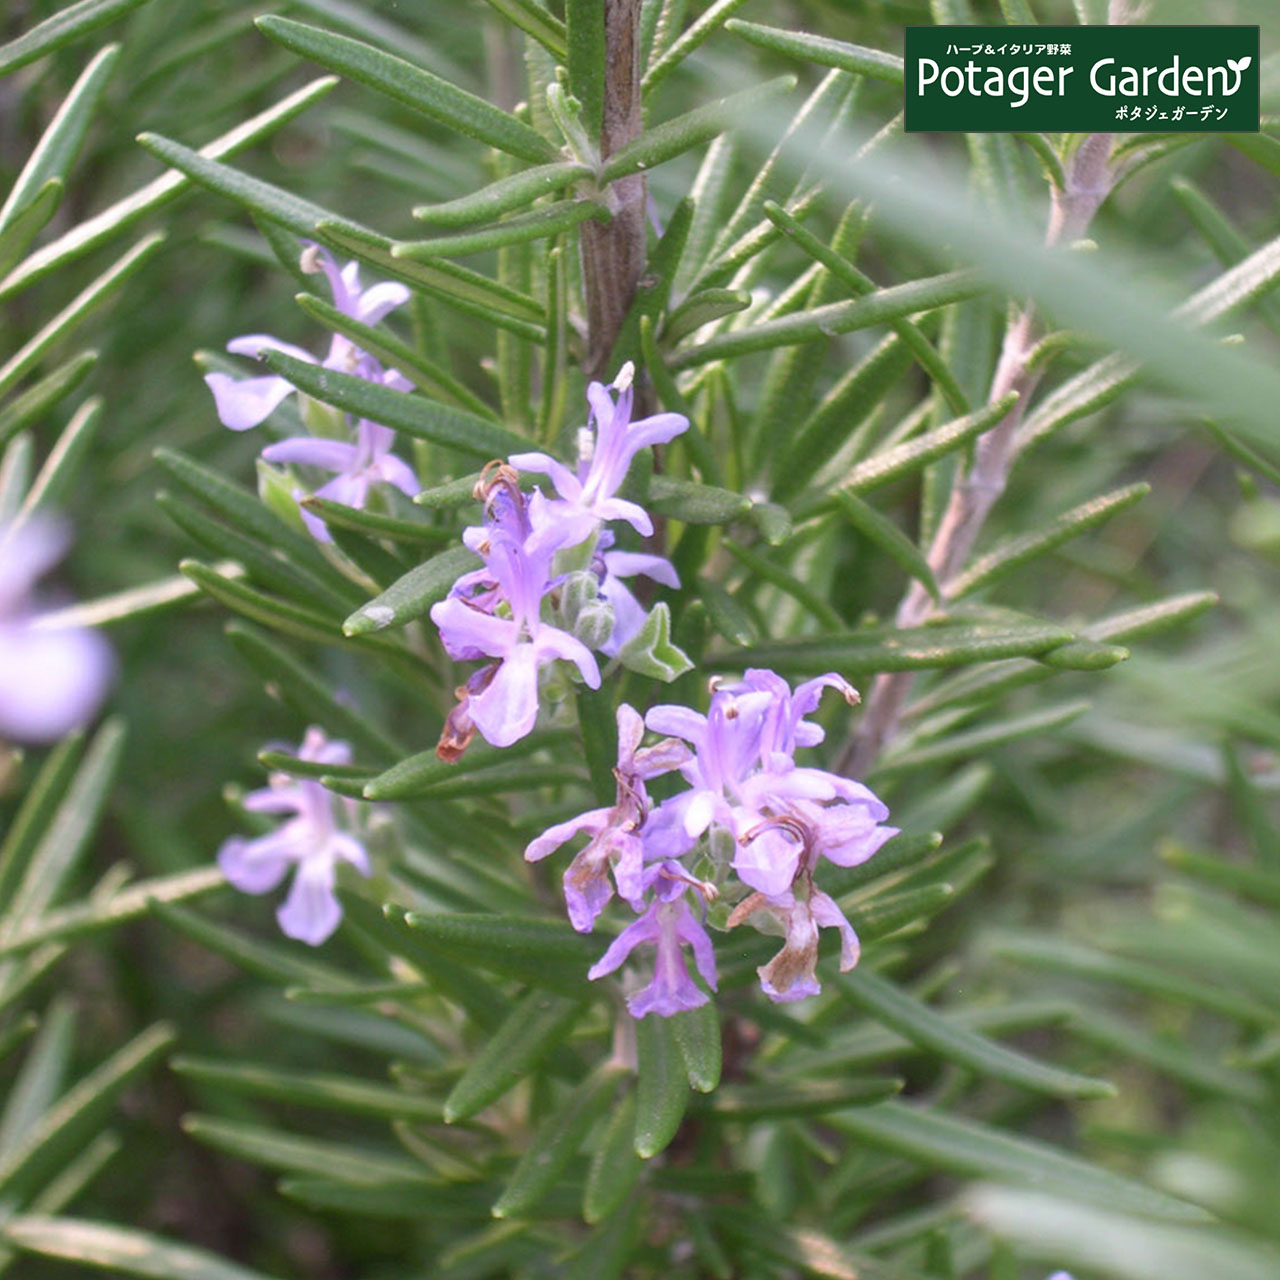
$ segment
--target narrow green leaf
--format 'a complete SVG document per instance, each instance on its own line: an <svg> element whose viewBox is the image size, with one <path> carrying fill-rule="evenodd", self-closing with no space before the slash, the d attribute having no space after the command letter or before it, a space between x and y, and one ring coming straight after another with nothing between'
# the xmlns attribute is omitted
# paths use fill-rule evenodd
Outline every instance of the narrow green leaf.
<svg viewBox="0 0 1280 1280"><path fill-rule="evenodd" d="M825 245L796 219L774 201L766 201L762 209L769 219L857 296L873 295L877 287L872 279L856 267L848 258ZM968 400L951 371L932 345L909 318L900 317L890 322L890 326L937 386L953 413L961 416L971 410Z"/></svg>
<svg viewBox="0 0 1280 1280"><path fill-rule="evenodd" d="M368 784L365 798L380 801L413 799L427 794L436 788L462 775L539 751L544 747L561 748L570 739L566 733L553 731L548 733L535 733L506 748L498 749L481 742L472 745L461 759L451 763L441 760L432 749L401 760Z"/></svg>
<svg viewBox="0 0 1280 1280"><path fill-rule="evenodd" d="M1047 733L1077 718L1091 707L1087 701L1079 700L1049 707L1008 719L987 721L976 728L948 735L940 739L888 754L876 766L877 772L888 774L978 758L995 747L1031 736Z"/></svg>
<svg viewBox="0 0 1280 1280"><path fill-rule="evenodd" d="M668 1019L655 1016L638 1019L635 1024L637 1064L636 1109L634 1129L634 1150L641 1158L647 1160L665 1150L679 1129L690 1099L690 1085L681 1052Z"/></svg>
<svg viewBox="0 0 1280 1280"><path fill-rule="evenodd" d="M796 83L795 76L781 76L755 87L719 100L647 130L635 141L619 149L604 162L600 183L606 184L633 173L648 170L706 142L758 111L764 103L793 89Z"/></svg>
<svg viewBox="0 0 1280 1280"><path fill-rule="evenodd" d="M20 1142L0 1159L0 1186L8 1196L27 1195L77 1152L101 1128L117 1096L175 1041L175 1032L167 1024L156 1024L136 1037L69 1090L29 1128Z"/></svg>
<svg viewBox="0 0 1280 1280"><path fill-rule="evenodd" d="M182 907L152 899L148 907L160 920L215 953L223 956L246 971L275 983L288 985L301 984L329 989L350 987L354 984L345 973L316 961L299 958L296 947L258 942L222 925L218 925Z"/></svg>
<svg viewBox="0 0 1280 1280"><path fill-rule="evenodd" d="M926 1050L984 1076L1052 1097L1091 1098L1115 1096L1116 1090L1110 1083L1044 1064L946 1020L925 1005L880 976L864 968L838 977L837 985L842 994L864 1012Z"/></svg>
<svg viewBox="0 0 1280 1280"><path fill-rule="evenodd" d="M756 637L756 628L749 614L724 588L709 578L701 578L696 585L697 594L705 606L712 629L732 645L749 645Z"/></svg>
<svg viewBox="0 0 1280 1280"><path fill-rule="evenodd" d="M781 1081L764 1084L725 1086L716 1093L710 1104L710 1113L726 1120L742 1121L817 1116L852 1107L863 1107L882 1102L901 1091L903 1081L887 1078L848 1079L790 1084Z"/></svg>
<svg viewBox="0 0 1280 1280"><path fill-rule="evenodd" d="M51 179L65 179L83 140L119 55L120 45L107 45L92 59L66 97L15 181L0 212L0 234L6 230L27 204L37 199L41 188Z"/></svg>
<svg viewBox="0 0 1280 1280"><path fill-rule="evenodd" d="M83 740L83 734L78 731L65 736L51 751L33 780L27 786L20 805L11 821L0 847L0 902L9 903L34 851L48 830L75 776Z"/></svg>
<svg viewBox="0 0 1280 1280"><path fill-rule="evenodd" d="M722 1052L719 1014L714 1003L710 1001L693 1009L683 1010L670 1018L671 1028L684 1065L690 1087L700 1093L713 1093L719 1085L722 1068Z"/></svg>
<svg viewBox="0 0 1280 1280"><path fill-rule="evenodd" d="M488 0L489 4L515 26L524 31L540 43L554 59L563 64L567 55L565 24L535 0Z"/></svg>
<svg viewBox="0 0 1280 1280"><path fill-rule="evenodd" d="M60 204L66 186L62 180L54 178L46 181L26 205L14 213L0 236L0 279L6 277L13 266L20 259L36 236L50 220Z"/></svg>
<svg viewBox="0 0 1280 1280"><path fill-rule="evenodd" d="M563 1280L623 1280L634 1258L644 1221L642 1200L629 1196L612 1215L590 1234L575 1254L569 1259Z"/></svg>
<svg viewBox="0 0 1280 1280"><path fill-rule="evenodd" d="M576 693L576 705L583 752L585 756L596 801L599 805L612 808L617 802L619 785L613 773L618 750L617 725L613 691L606 686L598 690L578 689Z"/></svg>
<svg viewBox="0 0 1280 1280"><path fill-rule="evenodd" d="M104 1168L119 1152L124 1144L123 1139L109 1130L97 1135L78 1156L74 1159L32 1199L29 1208L34 1214L56 1214L77 1198L86 1187L97 1178Z"/></svg>
<svg viewBox="0 0 1280 1280"><path fill-rule="evenodd" d="M720 545L750 571L793 598L817 621L828 630L842 630L846 623L812 587L755 551L729 538L723 538Z"/></svg>
<svg viewBox="0 0 1280 1280"><path fill-rule="evenodd" d="M886 517L848 490L837 490L834 494L839 512L861 533L903 569L909 576L922 584L936 602L940 597L938 585L924 554L908 536Z"/></svg>
<svg viewBox="0 0 1280 1280"><path fill-rule="evenodd" d="M98 352L89 351L79 353L15 397L0 413L0 446L19 432L36 423L56 404L82 383L97 362Z"/></svg>
<svg viewBox="0 0 1280 1280"><path fill-rule="evenodd" d="M75 1022L75 1006L67 997L58 997L39 1024L39 1033L9 1091L0 1123L0 1159L7 1157L31 1131L43 1113L52 1105L61 1089L74 1046ZM28 1030L38 1025L33 1017Z"/></svg>
<svg viewBox="0 0 1280 1280"><path fill-rule="evenodd" d="M395 258L422 261L463 256L504 248L540 239L552 238L575 228L590 218L607 223L611 217L610 211L601 204L588 200L565 200L542 207L525 214L518 214L483 229L420 241L399 241L392 245L392 253Z"/></svg>
<svg viewBox="0 0 1280 1280"><path fill-rule="evenodd" d="M170 1065L176 1073L204 1084L239 1094L273 1099L295 1105L375 1117L438 1123L442 1118L442 1106L435 1099L382 1084L343 1075L284 1071L271 1066L179 1056Z"/></svg>
<svg viewBox="0 0 1280 1280"><path fill-rule="evenodd" d="M776 53L796 57L825 66L844 70L901 86L904 82L904 64L902 58L874 49L826 37L771 27L735 19L726 24L726 29L748 42Z"/></svg>
<svg viewBox="0 0 1280 1280"><path fill-rule="evenodd" d="M656 513L691 525L716 525L727 524L747 516L751 509L751 499L731 490L669 476L655 475L650 482L647 506Z"/></svg>
<svg viewBox="0 0 1280 1280"><path fill-rule="evenodd" d="M828 1123L868 1143L907 1157L927 1168L939 1169L966 1177L987 1178L1036 1187L1068 1199L1086 1201L1165 1220L1200 1222L1210 1220L1206 1211L1038 1141L998 1130L971 1119L888 1101L877 1106L848 1111L831 1117Z"/></svg>
<svg viewBox="0 0 1280 1280"><path fill-rule="evenodd" d="M5 905L4 915L0 923L0 944L14 936L20 928L43 913L56 896L93 834L112 788L124 745L124 726L119 720L109 720L98 730L56 810L46 811L42 833L30 846L31 851L20 881ZM65 756L60 760L58 782L64 779Z"/></svg>
<svg viewBox="0 0 1280 1280"><path fill-rule="evenodd" d="M383 539L406 544L413 549L438 546L443 543L457 543L457 531L421 521L400 518L349 506L314 496L301 498L299 505L315 514L332 530L352 531L368 539Z"/></svg>
<svg viewBox="0 0 1280 1280"><path fill-rule="evenodd" d="M447 1124L469 1119L504 1094L534 1069L548 1053L560 1043L584 1010L583 1003L545 992L533 991L521 997L492 1038L466 1068L445 1101L443 1115Z"/></svg>
<svg viewBox="0 0 1280 1280"><path fill-rule="evenodd" d="M142 880L103 898L59 909L19 921L14 929L0 938L0 956L21 953L52 941L66 941L83 938L145 915L152 902L178 902L202 896L225 885L225 879L218 867L202 867L195 870Z"/></svg>
<svg viewBox="0 0 1280 1280"><path fill-rule="evenodd" d="M525 169L458 198L442 203L414 207L413 216L433 226L458 227L491 222L504 215L526 207L542 196L558 193L591 174L591 170L581 162L565 160Z"/></svg>
<svg viewBox="0 0 1280 1280"><path fill-rule="evenodd" d="M535 164L557 158L553 145L514 116L426 70L362 42L272 14L258 19L255 23L264 34L296 53L362 84L461 133Z"/></svg>
<svg viewBox="0 0 1280 1280"><path fill-rule="evenodd" d="M1017 394L1012 393L962 418L955 419L916 438L880 451L852 467L840 491L860 494L896 479L953 452L987 430L1005 416L1017 401ZM807 504L800 504L802 514L812 514ZM836 500L833 495L818 506L833 504Z"/></svg>
<svg viewBox="0 0 1280 1280"><path fill-rule="evenodd" d="M597 139L601 130L607 55L604 7L592 0L565 0L566 62L570 89L580 103L582 123L590 139Z"/></svg>
<svg viewBox="0 0 1280 1280"><path fill-rule="evenodd" d="M745 310L751 305L752 296L748 290L728 288L707 288L690 295L669 315L663 327L662 338L664 344L673 345L703 327Z"/></svg>
<svg viewBox="0 0 1280 1280"><path fill-rule="evenodd" d="M0 47L0 76L5 75L41 57L58 49L138 7L147 0L79 0L53 14L22 35Z"/></svg>
<svg viewBox="0 0 1280 1280"><path fill-rule="evenodd" d="M628 1091L607 1122L593 1157L584 1191L583 1218L589 1224L597 1224L611 1217L625 1201L629 1199L644 1167L642 1159L637 1155L634 1140L637 1112L637 1099L634 1091Z"/></svg>
<svg viewBox="0 0 1280 1280"><path fill-rule="evenodd" d="M1237 750L1228 743L1224 747L1223 752L1227 784L1235 815L1245 830L1260 862L1272 870L1280 867L1280 832L1271 819L1267 803L1247 772Z"/></svg>
<svg viewBox="0 0 1280 1280"><path fill-rule="evenodd" d="M111 267L77 295L69 304L22 346L0 369L0 396L6 394L18 381L35 367L55 346L113 296L147 261L163 241L163 233L153 233L140 241Z"/></svg>
<svg viewBox="0 0 1280 1280"><path fill-rule="evenodd" d="M363 350L377 357L382 363L398 370L428 394L484 417L497 418L494 410L447 371L395 337L386 329L367 325L345 314L331 304L310 294L302 293L294 299L305 313L351 340Z"/></svg>
<svg viewBox="0 0 1280 1280"><path fill-rule="evenodd" d="M827 304L712 337L675 354L670 365L677 369L693 367L758 351L813 341L889 322L902 317L934 310L979 294L985 287L971 272L963 271L925 278L882 289L858 299Z"/></svg>
<svg viewBox="0 0 1280 1280"><path fill-rule="evenodd" d="M141 1276L147 1280L256 1280L271 1280L262 1273L223 1260L202 1249L171 1243L148 1233L80 1219L24 1214L9 1219L0 1232L6 1242L25 1252L78 1265L96 1268L117 1275Z"/></svg>
<svg viewBox="0 0 1280 1280"><path fill-rule="evenodd" d="M529 1143L501 1195L491 1209L496 1218L527 1217L556 1185L562 1173L573 1159L591 1127L616 1095L618 1083L625 1070L616 1062L606 1061L571 1091L562 1103L547 1117Z"/></svg>
<svg viewBox="0 0 1280 1280"><path fill-rule="evenodd" d="M390 240L342 222L326 220L317 224L313 234L330 246L368 264L389 277L400 280L464 313L477 317L503 330L540 343L546 341L545 310L532 298L474 271L443 259L420 263L392 256Z"/></svg>
<svg viewBox="0 0 1280 1280"><path fill-rule="evenodd" d="M104 210L80 222L57 239L45 245L0 280L0 300L4 300L53 271L87 253L177 197L192 184L182 173L170 171ZM333 77L325 77L312 82L202 148L199 155L212 161L227 157L268 136L332 90L339 81ZM4 254L0 250L0 274L9 271Z"/></svg>
<svg viewBox="0 0 1280 1280"><path fill-rule="evenodd" d="M526 450L529 440L483 417L409 393L399 392L338 371L325 369L279 352L264 352L267 365L313 398L399 431L487 460Z"/></svg>
<svg viewBox="0 0 1280 1280"><path fill-rule="evenodd" d="M1152 1221L1149 1216L1120 1203L1098 1207L1074 1203L1035 1182L1016 1179L1009 1187L983 1186L970 1191L964 1200L968 1215L989 1232L1016 1243L1019 1257L1033 1257L1048 1267L1064 1265L1121 1280L1200 1280L1211 1275L1216 1280L1271 1280L1280 1266L1280 1259L1274 1249L1222 1229L1193 1228Z"/></svg>
<svg viewBox="0 0 1280 1280"><path fill-rule="evenodd" d="M1100 496L1069 510L1033 532L1008 539L974 561L965 572L948 587L948 597L958 598L983 587L1101 523L1138 502L1150 492L1150 484L1139 482Z"/></svg>
<svg viewBox="0 0 1280 1280"><path fill-rule="evenodd" d="M246 1161L274 1170L312 1175L319 1169L333 1179L358 1186L419 1181L425 1186L431 1185L421 1165L399 1154L364 1148L351 1143L330 1142L296 1136L258 1125L199 1115L186 1115L182 1122L182 1129L197 1140Z"/></svg>
<svg viewBox="0 0 1280 1280"><path fill-rule="evenodd" d="M850 675L872 672L909 670L966 665L970 663L1045 652L1073 639L1071 632L1052 623L999 624L947 624L877 633L852 633L757 645L749 653L753 665L768 666L789 674L818 673L835 669Z"/></svg>
<svg viewBox="0 0 1280 1280"><path fill-rule="evenodd" d="M478 566L479 558L466 547L457 547L439 554L411 570L378 596L351 615L343 625L344 634L352 636L404 625L426 615L434 604L444 599L459 576Z"/></svg>
<svg viewBox="0 0 1280 1280"><path fill-rule="evenodd" d="M1101 643L1083 638L1058 647L1038 657L1037 661L1055 669L1089 671L1106 670L1129 658L1130 651L1122 646Z"/></svg>
<svg viewBox="0 0 1280 1280"><path fill-rule="evenodd" d="M408 911L403 918L425 943L457 961L529 983L584 997L594 989L587 983L586 972L598 956L599 946L573 931L567 922L509 915L469 914L429 914Z"/></svg>
<svg viewBox="0 0 1280 1280"><path fill-rule="evenodd" d="M645 72L642 83L644 93L649 94L686 58L699 47L742 6L745 0L715 0L658 58L652 61Z"/></svg>
<svg viewBox="0 0 1280 1280"><path fill-rule="evenodd" d="M233 622L227 625L227 634L233 645L268 685L273 694L295 710L304 721L321 725L334 737L349 740L357 750L378 761L395 758L403 751L397 742L360 711L335 695L331 682L319 678L306 668L290 653L255 631Z"/></svg>

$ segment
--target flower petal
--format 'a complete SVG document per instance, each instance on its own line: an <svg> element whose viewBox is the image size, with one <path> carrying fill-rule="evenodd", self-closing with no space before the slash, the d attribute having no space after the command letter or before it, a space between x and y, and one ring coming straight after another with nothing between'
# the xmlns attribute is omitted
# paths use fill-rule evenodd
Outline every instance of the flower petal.
<svg viewBox="0 0 1280 1280"><path fill-rule="evenodd" d="M573 502L581 496L582 487L577 478L567 466L545 453L533 451L509 456L508 463L519 471L527 471L548 476L562 498Z"/></svg>
<svg viewBox="0 0 1280 1280"><path fill-rule="evenodd" d="M328 939L336 929L342 917L342 909L334 891L335 869L332 860L327 858L310 858L300 863L287 898L277 912L277 919L282 930L289 937L316 947Z"/></svg>
<svg viewBox="0 0 1280 1280"><path fill-rule="evenodd" d="M328 439L304 436L290 438L276 442L263 449L262 456L266 461L279 464L312 466L331 472L345 472L354 465L358 455L356 446L346 442Z"/></svg>
<svg viewBox="0 0 1280 1280"><path fill-rule="evenodd" d="M377 323L391 311L407 302L410 297L410 290L402 284L393 282L382 282L369 288L361 294L355 310L355 318L366 324L372 325Z"/></svg>
<svg viewBox="0 0 1280 1280"><path fill-rule="evenodd" d="M225 841L218 851L217 862L230 885L243 892L257 895L272 890L280 883L293 860L287 833L283 830L252 840L234 836Z"/></svg>
<svg viewBox="0 0 1280 1280"><path fill-rule="evenodd" d="M470 715L480 733L492 746L505 747L526 736L535 726L538 709L537 684L537 652L531 643L517 643L510 649L487 688L470 700Z"/></svg>
<svg viewBox="0 0 1280 1280"><path fill-rule="evenodd" d="M81 628L52 627L44 628L24 622L0 626L0 736L26 742L50 742L91 720L106 694L116 664L111 648L98 632Z"/></svg>
<svg viewBox="0 0 1280 1280"><path fill-rule="evenodd" d="M524 855L526 861L534 862L546 857L581 831L590 831L593 835L604 829L612 812L610 808L599 808L579 815L567 821L549 827L526 847Z"/></svg>
<svg viewBox="0 0 1280 1280"><path fill-rule="evenodd" d="M237 380L224 373L209 373L204 379L215 399L215 407L220 421L228 428L237 431L251 429L265 420L295 389L286 379L272 375L263 377Z"/></svg>

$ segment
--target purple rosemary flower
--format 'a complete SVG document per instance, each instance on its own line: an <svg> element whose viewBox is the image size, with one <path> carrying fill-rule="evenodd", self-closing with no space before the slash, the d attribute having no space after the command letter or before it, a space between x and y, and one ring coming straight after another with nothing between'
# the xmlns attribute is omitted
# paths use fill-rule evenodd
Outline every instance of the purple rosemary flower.
<svg viewBox="0 0 1280 1280"><path fill-rule="evenodd" d="M599 594L613 609L614 625L607 641L597 647L608 656L613 658L643 627L648 614L623 579L644 576L663 585L678 589L681 583L674 567L667 559L653 555L611 549L614 541L612 533L607 530L601 532L597 550L597 571L600 577Z"/></svg>
<svg viewBox="0 0 1280 1280"><path fill-rule="evenodd" d="M717 989L714 951L711 939L685 899L689 888L706 895L715 893L712 887L692 879L676 862L659 862L644 869L643 886L652 892L652 899L640 918L625 928L587 974L592 981L617 970L637 946L649 943L656 951L654 976L646 986L627 997L628 1010L639 1019L652 1012L664 1017L708 1003L708 995L697 986L688 971L683 952L685 944L691 948L697 970L713 992Z"/></svg>
<svg viewBox="0 0 1280 1280"><path fill-rule="evenodd" d="M409 465L390 453L396 434L389 428L363 419L355 424L355 442L305 436L283 440L264 449L263 458L272 463L310 466L336 474L334 479L317 491L317 496L356 508L364 508L372 484L387 483L413 497L420 487ZM410 298L404 285L384 282L362 290L355 261L340 270L328 252L312 244L303 254L303 270L322 271L327 276L338 311L370 326ZM281 375L236 380L225 373L210 373L204 379L213 394L219 418L230 430L243 431L261 424L296 388ZM406 393L414 385L396 370L387 370L374 358L343 336L335 333L322 366ZM308 351L266 335L256 334L234 339L226 348L232 353L260 358L264 351L275 350L312 364L318 363ZM320 541L332 541L324 522L304 509L303 518L312 534Z"/></svg>
<svg viewBox="0 0 1280 1280"><path fill-rule="evenodd" d="M272 444L263 450L262 456L267 462L310 466L336 473L334 478L316 491L315 496L354 508L364 509L371 483L389 483L411 498L420 490L417 477L408 465L390 452L396 435L392 429L361 419L357 424L357 443L314 437L295 437ZM333 541L324 521L303 507L300 514L312 534L318 541Z"/></svg>
<svg viewBox="0 0 1280 1280"><path fill-rule="evenodd" d="M276 917L285 935L316 947L326 940L338 926L343 912L335 892L338 862L347 862L366 878L372 873L368 856L359 839L339 827L339 814L352 823L357 811L357 802L332 795L319 781L272 774L267 788L248 794L243 807L250 812L291 815L276 831L253 839L234 836L223 843L216 857L227 879L237 890L258 895L275 889L291 867L296 868L291 888ZM344 742L329 741L321 729L311 727L298 751L298 758L308 762L342 765L350 762L351 750Z"/></svg>
<svg viewBox="0 0 1280 1280"><path fill-rule="evenodd" d="M486 508L485 526L465 531L464 541L485 560L485 567L462 576L447 599L434 605L429 613L451 658L457 661L488 659L494 661L483 680L474 676L460 691L467 728L473 725L492 746L505 747L527 735L535 725L538 709L538 671L558 658L573 663L590 688L599 688L600 674L595 659L583 643L567 632L540 620L542 599L552 585L550 575L551 548L533 546L528 506L512 469L501 464L477 486ZM455 718L437 750L445 758L457 758L453 742L464 728L461 718Z"/></svg>
<svg viewBox="0 0 1280 1280"><path fill-rule="evenodd" d="M27 742L49 742L88 722L104 697L114 669L113 654L104 638L92 629L58 624L54 613L41 613L34 595L36 584L66 553L70 535L65 525L39 515L0 527L0 737Z"/></svg>
<svg viewBox="0 0 1280 1280"><path fill-rule="evenodd" d="M639 505L615 496L622 485L635 455L643 448L667 442L688 429L688 420L680 414L662 413L632 423L634 365L626 363L611 388L592 382L586 392L591 409L588 425L578 432L578 461L576 473L546 453L531 452L514 455L508 461L515 468L549 476L560 498L546 502L545 517L535 521L539 538L546 538L556 547L571 547L588 539L602 523L623 519L646 537L654 531L649 515ZM610 390L618 392L616 403Z"/></svg>
<svg viewBox="0 0 1280 1280"><path fill-rule="evenodd" d="M573 859L563 878L567 911L573 927L580 932L589 932L613 893L608 879L611 868L619 893L637 912L643 910L644 878L643 826L650 807L645 781L677 768L690 757L686 746L670 738L644 749L639 748L645 729L641 716L625 702L617 709L618 747L616 768L617 800L613 807L595 809L549 828L527 846L524 857L530 862L541 860L578 834L590 834L591 840Z"/></svg>

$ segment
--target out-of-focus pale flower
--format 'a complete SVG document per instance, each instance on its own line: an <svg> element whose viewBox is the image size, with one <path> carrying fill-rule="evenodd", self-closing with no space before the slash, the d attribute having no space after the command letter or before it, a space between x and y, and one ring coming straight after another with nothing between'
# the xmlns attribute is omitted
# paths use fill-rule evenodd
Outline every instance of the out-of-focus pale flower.
<svg viewBox="0 0 1280 1280"><path fill-rule="evenodd" d="M362 842L338 825L340 814L352 824L359 806L355 801L335 796L317 780L292 778L284 774L272 774L268 787L248 794L243 803L246 810L257 813L290 815L277 830L253 839L236 836L224 841L217 859L230 884L244 892L261 895L274 889L292 867L296 870L290 890L276 917L286 936L317 946L332 934L341 920L342 909L335 890L338 863L347 862L366 878L372 870ZM297 754L300 760L335 765L350 763L351 753L346 743L328 740L322 730L310 727Z"/></svg>
<svg viewBox="0 0 1280 1280"><path fill-rule="evenodd" d="M66 554L70 534L64 523L36 516L19 522L0 526L0 737L32 743L49 742L86 723L98 709L107 689L115 666L112 651L103 637L89 628L55 625L52 615L43 615L35 596L36 583Z"/></svg>

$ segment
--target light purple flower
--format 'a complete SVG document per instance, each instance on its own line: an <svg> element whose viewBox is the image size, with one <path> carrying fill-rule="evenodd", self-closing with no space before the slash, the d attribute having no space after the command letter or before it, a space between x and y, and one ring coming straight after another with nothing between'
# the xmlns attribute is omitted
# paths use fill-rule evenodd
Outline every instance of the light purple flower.
<svg viewBox="0 0 1280 1280"><path fill-rule="evenodd" d="M266 447L262 456L272 464L312 466L336 475L317 492L317 496L355 508L365 507L372 484L388 483L412 497L420 489L415 474L407 464L390 453L396 435L392 429L362 418L355 425L355 442L305 436L287 439ZM340 270L327 252L312 244L303 255L304 269L325 272L339 312L370 326L409 299L409 290L402 285L384 282L362 290L355 261ZM249 430L262 422L296 389L285 377L274 375L240 380L219 372L204 377L214 397L220 421L234 431ZM396 370L385 370L376 359L337 333L321 366L399 391L411 391L414 385ZM318 363L308 351L268 335L256 334L235 339L227 345L231 353L260 358L264 351L278 351L311 364ZM304 509L302 515L309 530L320 542L333 540L322 520Z"/></svg>
<svg viewBox="0 0 1280 1280"><path fill-rule="evenodd" d="M538 713L538 671L558 658L573 663L590 688L599 688L600 675L596 660L580 640L541 619L541 601L552 585L549 576L551 547L531 548L528 507L510 468L499 466L485 488L486 525L466 532L463 540L485 560L485 567L460 577L449 597L429 610L447 652L456 662L488 658L497 664L478 691L466 685L466 717L489 743L503 748L532 732Z"/></svg>
<svg viewBox="0 0 1280 1280"><path fill-rule="evenodd" d="M312 244L303 255L304 269L323 271L327 275L337 310L356 320L372 326L409 299L409 290L401 284L385 282L364 290L360 286L356 261L339 270L328 252ZM238 380L223 372L207 373L204 380L213 394L220 420L231 430L243 431L261 424L296 388L279 374ZM236 338L226 346L230 353L260 358L263 351L274 350L312 364L321 363L325 367L407 390L413 386L399 374L384 375L379 363L342 335L333 335L328 353L322 363L304 349L262 333Z"/></svg>
<svg viewBox="0 0 1280 1280"><path fill-rule="evenodd" d="M40 515L0 527L0 737L27 742L49 742L86 723L100 706L114 670L114 659L108 643L97 632L87 628L57 625L52 614L43 615L34 596L36 584L65 554L70 537L66 526Z"/></svg>
<svg viewBox="0 0 1280 1280"><path fill-rule="evenodd" d="M690 946L698 972L713 992L717 989L714 948L706 931L687 903L686 895L689 888L702 889L677 863L653 864L645 873L646 886L654 893L648 908L614 940L600 960L587 972L592 981L617 970L641 943L654 946L656 954L654 974L648 985L628 996L628 1010L639 1019L652 1012L664 1017L708 1003L708 996L693 982L684 959L683 946Z"/></svg>
<svg viewBox="0 0 1280 1280"><path fill-rule="evenodd" d="M290 815L276 831L250 840L236 835L224 842L216 857L230 884L244 892L258 895L275 889L291 867L296 868L291 888L276 917L286 936L317 946L326 940L338 926L343 912L335 892L338 862L347 862L366 878L372 873L368 856L360 840L337 824L341 812L350 824L358 808L356 802L334 796L319 781L272 774L268 787L251 793L243 800L246 811ZM347 764L352 755L344 742L330 742L319 728L311 727L298 751L298 759L325 764Z"/></svg>
<svg viewBox="0 0 1280 1280"><path fill-rule="evenodd" d="M670 772L690 757L686 746L670 738L644 749L639 748L645 728L641 716L625 702L617 709L618 747L616 768L617 800L613 807L595 809L549 828L527 846L524 857L530 862L541 860L578 834L590 834L590 842L577 854L564 874L563 884L569 919L578 932L589 932L613 893L608 879L611 868L620 894L637 912L643 909L644 881L643 828L650 807L645 780Z"/></svg>
<svg viewBox="0 0 1280 1280"><path fill-rule="evenodd" d="M313 437L296 437L272 444L263 450L262 457L272 463L310 466L336 473L334 478L316 491L315 496L358 509L365 508L371 483L389 483L411 498L420 490L417 477L409 466L390 452L396 434L389 428L362 419L358 422L356 443ZM332 537L323 520L303 507L300 514L312 534L318 541L331 541Z"/></svg>
<svg viewBox="0 0 1280 1280"><path fill-rule="evenodd" d="M600 575L599 594L613 609L614 625L607 641L597 647L608 656L615 657L628 642L643 629L648 614L623 579L644 576L663 585L678 589L680 585L678 574L669 560L658 556L612 549L614 540L611 531L605 530L599 536L596 572Z"/></svg>
<svg viewBox="0 0 1280 1280"><path fill-rule="evenodd" d="M654 532L649 515L639 505L617 497L635 455L643 448L667 442L688 429L688 420L680 414L663 413L631 423L634 367L628 362L610 388L594 382L589 385L587 394L591 409L588 425L578 432L578 460L576 473L546 453L530 452L514 455L508 460L512 467L549 476L560 498L546 503L544 516L535 522L539 537L558 547L570 547L585 541L604 522L623 519L646 537ZM616 403L610 390L618 391Z"/></svg>

